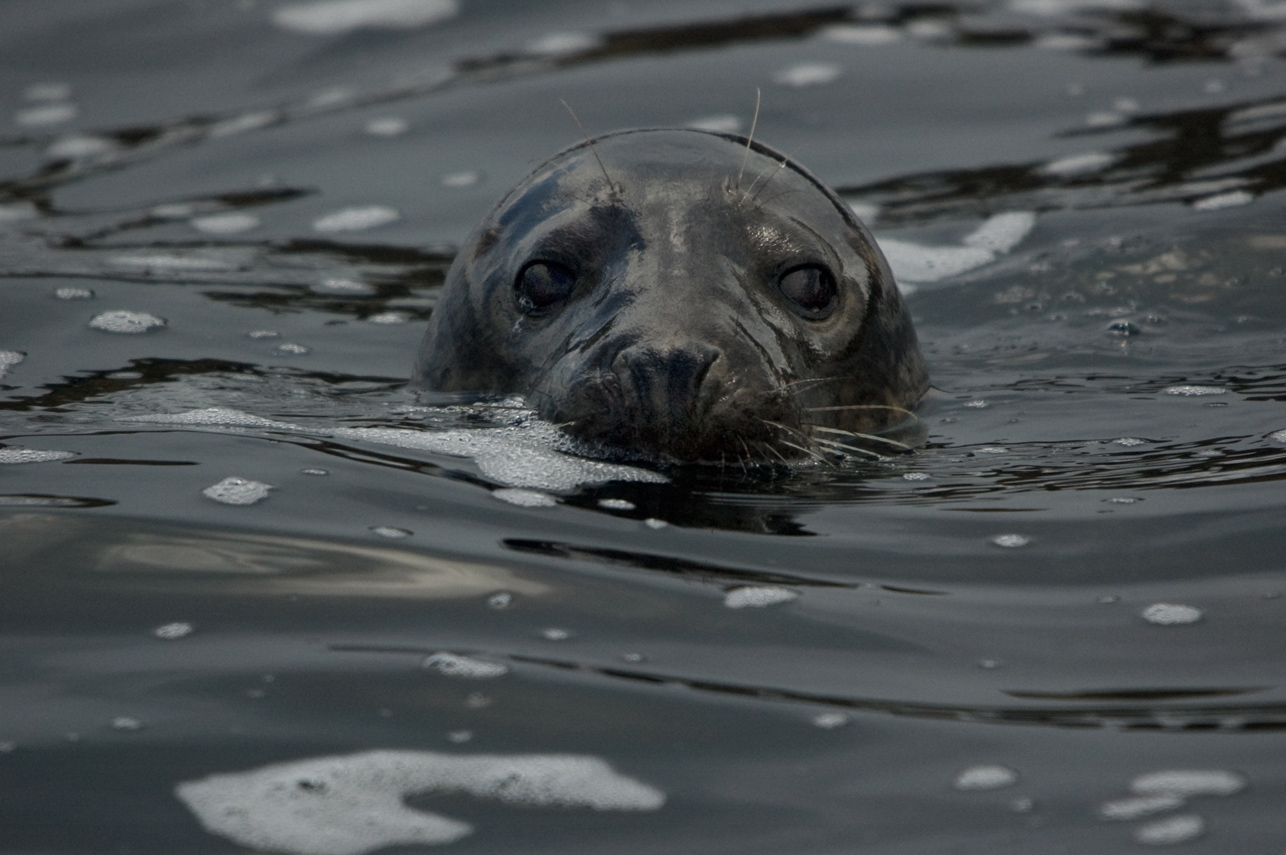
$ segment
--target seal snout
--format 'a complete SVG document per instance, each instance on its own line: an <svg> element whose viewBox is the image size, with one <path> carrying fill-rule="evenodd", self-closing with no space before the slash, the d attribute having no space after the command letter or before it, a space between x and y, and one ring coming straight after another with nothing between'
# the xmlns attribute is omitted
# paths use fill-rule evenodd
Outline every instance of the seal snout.
<svg viewBox="0 0 1286 855"><path fill-rule="evenodd" d="M638 404L641 417L670 420L673 415L690 413L698 408L702 394L702 389L712 366L723 354L718 348L701 343L692 343L665 351L649 345L637 345L623 349L612 361L612 369L619 379L623 390Z"/></svg>

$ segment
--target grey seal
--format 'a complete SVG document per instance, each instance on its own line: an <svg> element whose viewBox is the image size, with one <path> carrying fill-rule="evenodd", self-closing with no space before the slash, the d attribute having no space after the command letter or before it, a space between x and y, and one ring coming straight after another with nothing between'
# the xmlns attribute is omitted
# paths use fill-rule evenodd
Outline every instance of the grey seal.
<svg viewBox="0 0 1286 855"><path fill-rule="evenodd" d="M412 383L423 390L522 394L541 416L576 438L666 461L788 461L811 455L848 435L884 430L908 417L929 386L911 320L886 261L868 230L837 195L803 167L769 147L736 135L677 129L615 131L569 147L536 168L506 195L468 238L452 264L419 351Z"/></svg>

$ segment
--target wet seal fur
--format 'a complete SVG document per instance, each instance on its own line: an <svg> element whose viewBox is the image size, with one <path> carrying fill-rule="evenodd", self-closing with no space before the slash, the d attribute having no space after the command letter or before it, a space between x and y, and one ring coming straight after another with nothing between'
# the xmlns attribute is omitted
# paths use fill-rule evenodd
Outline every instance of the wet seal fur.
<svg viewBox="0 0 1286 855"><path fill-rule="evenodd" d="M912 323L887 263L870 234L838 196L804 168L761 143L733 135L687 130L644 129L613 132L570 147L536 168L501 200L463 245L450 270L419 352L413 382L423 389L452 392L520 393L547 420L584 440L672 461L780 462L814 455L851 435L881 431L907 419L929 386Z"/></svg>

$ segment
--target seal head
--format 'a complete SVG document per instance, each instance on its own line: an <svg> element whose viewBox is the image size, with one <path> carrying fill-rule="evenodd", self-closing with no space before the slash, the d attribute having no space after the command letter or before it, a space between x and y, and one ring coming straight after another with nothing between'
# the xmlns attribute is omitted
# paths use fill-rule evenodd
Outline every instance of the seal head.
<svg viewBox="0 0 1286 855"><path fill-rule="evenodd" d="M688 130L633 130L611 133L569 148L535 169L496 206L465 243L450 270L419 353L413 382L432 391L519 393L546 419L577 438L673 461L767 461L797 459L810 453L818 437L883 429L905 418L927 390L927 376L908 314L886 262L870 234L838 197L805 169L768 147L736 136Z"/></svg>

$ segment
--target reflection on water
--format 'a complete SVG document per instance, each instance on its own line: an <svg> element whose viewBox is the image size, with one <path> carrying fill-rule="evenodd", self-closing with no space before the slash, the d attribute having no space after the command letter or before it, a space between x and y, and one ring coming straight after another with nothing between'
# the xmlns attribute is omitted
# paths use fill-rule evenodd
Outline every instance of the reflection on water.
<svg viewBox="0 0 1286 855"><path fill-rule="evenodd" d="M480 851L1105 851L1160 845L1278 851L1286 700L1278 661L1286 596L1280 490L1286 466L1282 200L1286 139L1286 18L1273 2L1010 2L857 5L489 3L484 0L345 0L339 3L123 4L95 11L19 3L4 10L0 144L0 536L1 772L8 849L359 852L414 843ZM937 387L896 444L822 445L809 464L668 467L595 457L509 400L417 399L402 386L458 241L527 168L580 136L557 101L567 99L593 132L645 124L748 131L756 86L764 93L755 134L817 170L872 225L900 275Z"/></svg>

